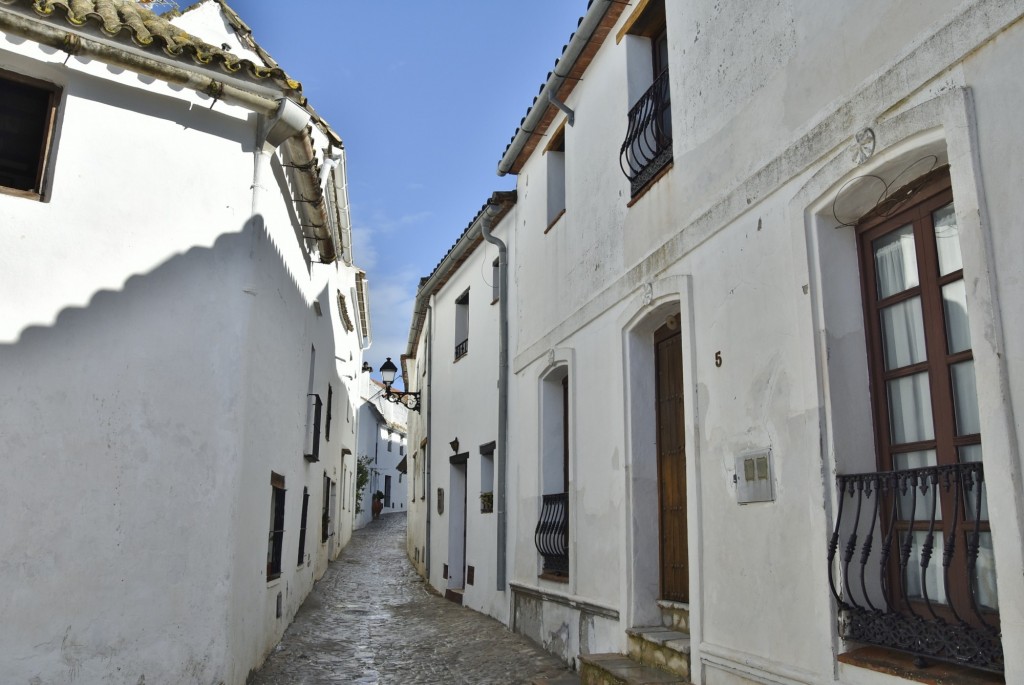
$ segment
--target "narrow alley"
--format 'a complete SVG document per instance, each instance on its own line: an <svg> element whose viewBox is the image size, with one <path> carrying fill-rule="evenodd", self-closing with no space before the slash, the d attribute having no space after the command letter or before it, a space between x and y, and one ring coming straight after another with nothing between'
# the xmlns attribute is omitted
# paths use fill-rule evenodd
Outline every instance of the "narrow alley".
<svg viewBox="0 0 1024 685"><path fill-rule="evenodd" d="M404 553L406 522L405 514L386 515L355 532L350 543L311 592L281 642L252 681L253 685L317 685L330 683L471 685L528 683L538 676L558 677L566 671L555 657L488 617L433 595L411 567Z"/></svg>

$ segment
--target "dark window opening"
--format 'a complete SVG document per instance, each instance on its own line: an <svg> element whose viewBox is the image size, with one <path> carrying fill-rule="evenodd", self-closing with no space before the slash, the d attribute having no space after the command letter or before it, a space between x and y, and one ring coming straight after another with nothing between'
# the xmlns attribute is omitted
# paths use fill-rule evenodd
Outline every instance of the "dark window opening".
<svg viewBox="0 0 1024 685"><path fill-rule="evenodd" d="M325 472L323 482L323 494L322 515L321 538L321 543L326 543L331 534L330 529L331 520L330 513L330 503L331 481Z"/></svg>
<svg viewBox="0 0 1024 685"><path fill-rule="evenodd" d="M279 474L272 472L271 477L272 491L271 495L270 518L267 561L267 581L272 580L280 576L281 570L285 514L285 478Z"/></svg>
<svg viewBox="0 0 1024 685"><path fill-rule="evenodd" d="M330 434L332 417L333 389L329 383L328 388L327 410L326 423L324 433L326 442L330 440Z"/></svg>
<svg viewBox="0 0 1024 685"><path fill-rule="evenodd" d="M468 289L458 297L455 302L455 339L456 343L455 348L455 361L468 354L469 323L469 291Z"/></svg>
<svg viewBox="0 0 1024 685"><path fill-rule="evenodd" d="M319 456L322 412L323 406L319 394L308 395L307 421L306 442L304 450L304 457L311 462L315 462L319 461Z"/></svg>
<svg viewBox="0 0 1024 685"><path fill-rule="evenodd" d="M43 193L44 175L52 139L60 90L51 84L0 71L0 186L26 195L38 197Z"/></svg>
<svg viewBox="0 0 1024 685"><path fill-rule="evenodd" d="M500 297L500 259L496 257L492 264L492 304L499 301Z"/></svg>
<svg viewBox="0 0 1024 685"><path fill-rule="evenodd" d="M303 489L303 496L299 536L298 557L297 562L298 566L302 566L305 560L305 548L307 521L308 502L309 498L308 490L305 486Z"/></svg>
<svg viewBox="0 0 1024 685"><path fill-rule="evenodd" d="M545 151L547 174L547 229L551 228L566 211L566 181L565 158L565 130L564 126L556 131Z"/></svg>

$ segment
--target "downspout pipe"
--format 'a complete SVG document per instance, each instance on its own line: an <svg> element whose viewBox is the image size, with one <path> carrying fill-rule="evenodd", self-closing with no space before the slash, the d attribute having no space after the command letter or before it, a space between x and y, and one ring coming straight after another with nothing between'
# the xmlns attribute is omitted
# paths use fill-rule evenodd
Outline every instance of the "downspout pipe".
<svg viewBox="0 0 1024 685"><path fill-rule="evenodd" d="M499 255L499 363L498 386L498 432L497 443L498 461L497 529L496 589L503 592L506 588L507 526L506 500L507 496L507 432L508 400L508 282L507 247L505 243L491 233L492 225L503 209L493 194L488 203L481 225L481 233L484 240L497 246Z"/></svg>
<svg viewBox="0 0 1024 685"><path fill-rule="evenodd" d="M510 172L515 161L539 125L549 105L559 101L557 94L568 78L570 71L612 5L619 0L593 0L587 11L556 64L528 112L499 163L497 172L500 177Z"/></svg>

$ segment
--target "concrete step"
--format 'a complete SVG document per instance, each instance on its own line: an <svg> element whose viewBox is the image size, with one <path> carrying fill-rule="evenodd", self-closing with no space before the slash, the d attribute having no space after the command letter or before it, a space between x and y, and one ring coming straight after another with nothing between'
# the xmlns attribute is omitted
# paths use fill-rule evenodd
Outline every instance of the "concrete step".
<svg viewBox="0 0 1024 685"><path fill-rule="evenodd" d="M682 632L688 633L689 627L689 604L667 600L658 600L657 604L661 612L662 621L662 625L668 628Z"/></svg>
<svg viewBox="0 0 1024 685"><path fill-rule="evenodd" d="M688 634L660 626L634 628L627 630L627 655L643 665L662 669L688 680L690 673L690 639Z"/></svg>
<svg viewBox="0 0 1024 685"><path fill-rule="evenodd" d="M582 685L685 685L689 683L687 679L660 669L643 665L621 654L592 654L579 656L580 670L580 680Z"/></svg>
<svg viewBox="0 0 1024 685"><path fill-rule="evenodd" d="M464 588L448 588L445 592L444 598L457 604L462 605L464 596Z"/></svg>

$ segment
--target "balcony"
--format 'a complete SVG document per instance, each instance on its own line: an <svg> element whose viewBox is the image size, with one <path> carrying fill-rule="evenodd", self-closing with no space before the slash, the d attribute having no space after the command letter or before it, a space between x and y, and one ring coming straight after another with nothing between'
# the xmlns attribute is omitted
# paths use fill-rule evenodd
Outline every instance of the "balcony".
<svg viewBox="0 0 1024 685"><path fill-rule="evenodd" d="M543 495L542 509L535 532L535 540L536 548L543 558L543 574L567 579L569 572L568 546L569 514L568 493Z"/></svg>
<svg viewBox="0 0 1024 685"><path fill-rule="evenodd" d="M672 161L672 146L671 113L668 72L667 68L656 78L651 86L629 111L627 135L620 149L620 167L631 183L631 195L635 197L663 169Z"/></svg>
<svg viewBox="0 0 1024 685"><path fill-rule="evenodd" d="M988 534L988 516L982 464L977 462L887 472L837 476L839 499L836 526L828 546L829 582L840 611L840 632L843 639L903 651L924 659L945 661L994 672L1004 671L991 551ZM846 543L839 554L841 539Z"/></svg>
<svg viewBox="0 0 1024 685"><path fill-rule="evenodd" d="M455 345L455 354L454 358L456 362L468 353L468 338Z"/></svg>

